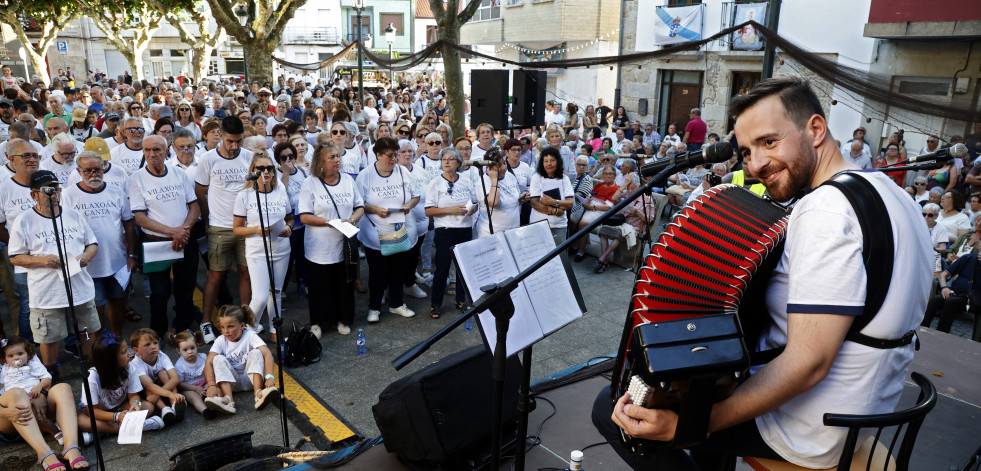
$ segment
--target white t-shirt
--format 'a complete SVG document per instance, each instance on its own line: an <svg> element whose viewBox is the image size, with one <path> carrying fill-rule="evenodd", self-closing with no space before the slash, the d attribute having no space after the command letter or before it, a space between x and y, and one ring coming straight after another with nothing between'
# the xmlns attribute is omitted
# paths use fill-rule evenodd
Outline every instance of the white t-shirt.
<svg viewBox="0 0 981 471"><path fill-rule="evenodd" d="M406 170L416 189L420 194L420 200L418 204L414 206L410 214L416 227L417 234L421 235L427 232L428 228L428 218L425 214L425 194L432 177L428 171L417 163L412 165L411 170L404 166L402 168Z"/></svg>
<svg viewBox="0 0 981 471"><path fill-rule="evenodd" d="M186 126L181 125L179 121L174 123L175 127L180 128L184 128L188 129L192 132L195 142L200 141L202 136L201 134L201 130L200 126L196 123L192 121Z"/></svg>
<svg viewBox="0 0 981 471"><path fill-rule="evenodd" d="M15 180L11 177L0 181L0 223L5 223L9 231L11 225L17 216L35 206L36 202L31 196L29 186L25 186L20 184ZM14 266L14 273L27 273L27 269L19 266Z"/></svg>
<svg viewBox="0 0 981 471"><path fill-rule="evenodd" d="M788 313L818 313L858 316L862 314L867 290L867 278L862 255L863 235L851 205L839 190L823 185L800 200L791 214L784 251L768 285L766 301L772 323L761 336L757 349L764 350L786 345ZM792 463L809 468L833 468L840 456L847 429L824 426L821 417L828 412L863 415L892 412L902 394L904 378L914 353L914 345L897 348L879 349L845 341L826 378L811 389L756 419L762 438L773 450ZM895 264L888 293L879 312L861 333L880 339L894 339L917 327L923 318L932 276L933 252L919 206L890 179L880 172L854 172L871 181L887 207L892 225Z"/></svg>
<svg viewBox="0 0 981 471"><path fill-rule="evenodd" d="M11 258L17 255L57 255L58 251L50 218L42 216L35 210L31 209L18 216L10 227L9 253ZM54 309L68 307L68 299L61 276L61 268L36 267L27 270L27 277L31 308ZM68 257L76 257L82 254L88 245L97 244L97 240L93 231L84 218L74 210L63 206L62 214L59 218L59 236ZM87 270L83 269L78 273L70 277L74 304L78 306L94 299L94 287L92 279Z"/></svg>
<svg viewBox="0 0 981 471"><path fill-rule="evenodd" d="M441 165L441 161L438 157L434 159L429 158L428 152L420 156L415 160L415 164L423 168L428 175L428 179L426 181L427 188L429 181L440 176L443 172Z"/></svg>
<svg viewBox="0 0 981 471"><path fill-rule="evenodd" d="M938 214L936 223L946 228L949 237L956 238L958 235L958 230L962 229L966 231L971 229L970 218L966 214L959 212L952 216L947 217L943 217L943 209Z"/></svg>
<svg viewBox="0 0 981 471"><path fill-rule="evenodd" d="M181 355L174 365L174 367L179 377L180 382L192 385L200 386L205 383L204 371L207 354L198 352L195 363L188 363Z"/></svg>
<svg viewBox="0 0 981 471"><path fill-rule="evenodd" d="M566 175L562 175L561 180L553 178L545 178L536 172L531 176L529 190L530 197L541 197L546 190L558 189L561 197L556 199L562 201L569 197L573 196L574 192L570 182ZM544 220L548 221L550 228L563 228L567 227L568 221L565 214L559 215L547 215L538 211L531 211L529 222L532 223Z"/></svg>
<svg viewBox="0 0 981 471"><path fill-rule="evenodd" d="M404 167L396 165L388 177L384 177L379 174L375 165L361 171L356 180L357 186L363 200L363 204L377 206L391 210L400 208L413 198L420 195ZM388 217L383 218L374 214L366 214L359 222L360 231L358 237L362 244L373 250L380 250L378 235L375 226L381 224L388 226L401 221L408 222L409 215L393 210ZM417 238L414 228L415 224L407 224L408 238L413 241Z"/></svg>
<svg viewBox="0 0 981 471"><path fill-rule="evenodd" d="M131 212L145 212L148 218L169 227L178 227L182 225L187 217L189 205L197 200L192 185L183 172L165 165L166 170L163 176L157 176L150 173L146 167L131 175L128 185ZM159 237L170 237L165 234L157 233L143 228L144 232Z"/></svg>
<svg viewBox="0 0 981 471"><path fill-rule="evenodd" d="M367 156L365 152L358 144L351 148L346 148L344 153L341 157L341 172L354 176L358 174L364 169L368 167Z"/></svg>
<svg viewBox="0 0 981 471"><path fill-rule="evenodd" d="M161 351L158 354L155 363L151 365L143 360L139 355L135 356L130 362L130 364L139 375L145 375L150 377L152 381L156 382L158 378L158 374L162 371L167 371L175 368L173 363L167 355Z"/></svg>
<svg viewBox="0 0 981 471"><path fill-rule="evenodd" d="M470 160L479 160L483 159L486 154L492 147L492 146L487 149L482 148L476 141L472 146L471 155Z"/></svg>
<svg viewBox="0 0 981 471"><path fill-rule="evenodd" d="M452 192L450 192L450 181L443 175L430 181L426 193L425 208L443 208L471 203L475 204L480 194L474 187L473 182L467 175L457 174L457 180L453 182ZM446 215L434 217L434 228L468 228L474 225L474 215L466 215Z"/></svg>
<svg viewBox="0 0 981 471"><path fill-rule="evenodd" d="M290 204L295 216L298 216L297 212L299 195L304 181L309 177L309 170L301 167L296 167L294 173L289 176L286 191L289 198ZM299 221L299 217L294 218L294 229L304 227ZM280 171L277 176L282 183L282 174Z"/></svg>
<svg viewBox="0 0 981 471"><path fill-rule="evenodd" d="M267 123L266 127L266 131L267 135L271 135L273 127L274 127L278 124L282 124L286 122L286 117L281 121L277 119L275 115L267 116L266 123Z"/></svg>
<svg viewBox="0 0 981 471"><path fill-rule="evenodd" d="M110 163L106 163L110 166L103 174L103 179L106 184L117 188L121 190L125 193L127 188L128 174L120 165L113 165ZM75 185L83 180L77 170L72 172L67 181L67 185L63 185L64 188Z"/></svg>
<svg viewBox="0 0 981 471"><path fill-rule="evenodd" d="M121 385L115 389L103 389L100 383L100 378L96 368L90 368L88 377L89 387L94 402L93 406L101 405L104 410L112 410L123 404L127 398L129 394L136 394L143 390L142 384L139 379L140 373L131 362L127 367L128 373L127 379L123 380ZM80 394L80 406L87 407L86 394Z"/></svg>
<svg viewBox="0 0 981 471"><path fill-rule="evenodd" d="M285 229L286 223L284 218L293 211L287 194L280 183L271 192L261 194L262 215L264 224L271 229L268 238L270 255L275 258L288 257L290 253L289 237L280 237L279 234ZM259 227L259 207L257 203L255 191L251 189L242 189L237 196L234 205L234 216L245 218L245 227ZM265 257L265 252L262 242L262 235L253 234L244 238L245 242L246 257Z"/></svg>
<svg viewBox="0 0 981 471"><path fill-rule="evenodd" d="M122 144L115 147L110 150L111 162L116 165L120 166L129 176L146 165L142 148L136 150L130 149L127 144Z"/></svg>
<svg viewBox="0 0 981 471"><path fill-rule="evenodd" d="M63 188L67 187L69 178L73 174L77 174L76 168L77 168L76 164L74 160L63 163L59 163L52 157L42 161L39 165L39 170L48 170L54 173L59 182L60 186Z"/></svg>
<svg viewBox="0 0 981 471"><path fill-rule="evenodd" d="M6 180L11 178L15 174L5 163L0 166L0 182L6 181Z"/></svg>
<svg viewBox="0 0 981 471"><path fill-rule="evenodd" d="M41 361L38 355L34 355L28 362L28 364L18 367L9 366L5 363L0 366L0 391L0 395L13 388L21 388L28 391L32 388L39 384L42 379L51 377L46 368Z"/></svg>
<svg viewBox="0 0 981 471"><path fill-rule="evenodd" d="M248 355L252 350L265 345L253 329L245 329L238 341L234 342L229 340L223 336L217 337L209 352L224 355L236 372L240 375L244 374Z"/></svg>
<svg viewBox="0 0 981 471"><path fill-rule="evenodd" d="M304 128L305 137L307 141L309 147L312 148L316 147L317 143L317 138L321 132L323 132L322 128L316 127L316 131L310 131L306 128Z"/></svg>
<svg viewBox="0 0 981 471"><path fill-rule="evenodd" d="M520 206L519 202L520 194L515 176L509 172L505 172L505 176L497 182L500 199L499 204L490 209L490 219L493 223L494 233L500 232L520 226ZM483 195L481 195L478 202L480 206L477 225L479 237L485 237L490 235L487 207ZM490 175L483 175L484 185L479 191L483 193L485 187L488 194L491 192L492 181Z"/></svg>
<svg viewBox="0 0 981 471"><path fill-rule="evenodd" d="M520 191L522 192L528 190L530 184L531 176L536 173L535 169L523 161L519 161L518 166L509 168L509 173L513 173L515 177Z"/></svg>
<svg viewBox="0 0 981 471"><path fill-rule="evenodd" d="M94 279L112 275L126 264L127 254L125 246L123 222L132 220L133 216L129 206L129 199L122 189L106 184L94 192L88 192L76 184L64 190L62 196L62 204L80 213L85 217L99 242L99 249L96 255L88 264L87 270Z"/></svg>
<svg viewBox="0 0 981 471"><path fill-rule="evenodd" d="M234 203L239 192L243 189L250 164L254 154L246 149L240 149L238 156L229 159L220 155L217 148L202 155L198 160L198 166L196 183L208 187L207 194L209 217L209 225L224 228L232 228Z"/></svg>
<svg viewBox="0 0 981 471"><path fill-rule="evenodd" d="M303 182L298 200L297 214L311 214L329 221L336 219L349 219L356 209L363 206L363 199L353 178L341 172L337 185L326 185L330 192L329 197L321 179L312 176ZM343 234L331 226L315 226L307 225L304 234L305 259L321 265L337 264L343 261Z"/></svg>

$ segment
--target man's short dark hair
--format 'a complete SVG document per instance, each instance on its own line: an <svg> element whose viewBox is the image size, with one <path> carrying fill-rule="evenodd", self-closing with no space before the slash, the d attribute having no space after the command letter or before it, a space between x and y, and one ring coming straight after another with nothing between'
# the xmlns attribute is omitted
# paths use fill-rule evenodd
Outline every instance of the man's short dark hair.
<svg viewBox="0 0 981 471"><path fill-rule="evenodd" d="M223 134L232 135L240 135L244 133L244 126L240 118L236 116L228 116L223 118L221 122L221 127Z"/></svg>
<svg viewBox="0 0 981 471"><path fill-rule="evenodd" d="M746 94L735 97L731 100L729 107L730 115L735 119L748 109L764 99L775 95L779 97L786 111L786 114L798 129L803 129L811 117L816 114L824 119L825 115L818 98L810 86L809 82L794 78L772 78L760 82Z"/></svg>

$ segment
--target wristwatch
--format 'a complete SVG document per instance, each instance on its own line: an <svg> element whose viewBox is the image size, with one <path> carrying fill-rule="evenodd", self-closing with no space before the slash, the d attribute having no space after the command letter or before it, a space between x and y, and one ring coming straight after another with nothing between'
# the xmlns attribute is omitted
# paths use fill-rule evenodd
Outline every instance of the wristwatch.
<svg viewBox="0 0 981 471"><path fill-rule="evenodd" d="M128 254L128 258L136 259L140 258L135 254Z"/></svg>

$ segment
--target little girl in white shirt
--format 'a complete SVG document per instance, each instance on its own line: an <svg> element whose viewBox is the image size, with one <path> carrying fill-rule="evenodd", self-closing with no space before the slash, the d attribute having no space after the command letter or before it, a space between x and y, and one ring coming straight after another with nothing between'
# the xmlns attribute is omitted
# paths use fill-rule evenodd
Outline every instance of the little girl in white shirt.
<svg viewBox="0 0 981 471"><path fill-rule="evenodd" d="M201 413L205 419L212 419L218 417L218 412L205 406L204 399L206 382L204 372L207 355L203 353L199 353L197 347L198 340L204 340L195 338L195 334L189 332L169 333L167 342L179 352L179 357L174 366L179 377L179 389L183 392L185 397L194 409Z"/></svg>

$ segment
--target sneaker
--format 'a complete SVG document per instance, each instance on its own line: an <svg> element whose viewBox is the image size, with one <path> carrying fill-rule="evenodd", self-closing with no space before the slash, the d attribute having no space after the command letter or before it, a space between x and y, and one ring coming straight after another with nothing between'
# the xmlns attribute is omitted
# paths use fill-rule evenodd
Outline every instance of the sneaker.
<svg viewBox="0 0 981 471"><path fill-rule="evenodd" d="M232 415L237 411L234 404L229 397L225 396L226 397L209 397L204 400L206 408L222 413Z"/></svg>
<svg viewBox="0 0 981 471"><path fill-rule="evenodd" d="M319 340L322 336L322 330L320 326L318 325L312 325L310 328L311 333Z"/></svg>
<svg viewBox="0 0 981 471"><path fill-rule="evenodd" d="M351 328L348 326L344 324L339 322L337 325L337 330L340 335L349 335L351 332Z"/></svg>
<svg viewBox="0 0 981 471"><path fill-rule="evenodd" d="M143 431L159 430L165 428L165 422L161 418L156 416L147 417L143 425Z"/></svg>
<svg viewBox="0 0 981 471"><path fill-rule="evenodd" d="M419 299L424 299L428 297L425 291L422 290L416 283L411 286L403 289L405 295Z"/></svg>
<svg viewBox="0 0 981 471"><path fill-rule="evenodd" d="M280 391L275 387L270 387L264 389L260 391L256 399L255 404L255 409L259 410L269 403L277 400L280 396Z"/></svg>
<svg viewBox="0 0 981 471"><path fill-rule="evenodd" d="M83 446L87 446L94 442L95 438L95 434L88 432L81 432L81 435L80 440Z"/></svg>
<svg viewBox="0 0 981 471"><path fill-rule="evenodd" d="M166 425L173 425L176 421L176 413L173 408L169 407L170 406L165 406L161 411L160 417Z"/></svg>
<svg viewBox="0 0 981 471"><path fill-rule="evenodd" d="M368 316L367 317L367 321L370 323L375 323L379 322L380 318L380 311L376 310L369 310Z"/></svg>
<svg viewBox="0 0 981 471"><path fill-rule="evenodd" d="M422 275L423 283L427 285L431 285L434 276L432 272L427 271L423 271Z"/></svg>
<svg viewBox="0 0 981 471"><path fill-rule="evenodd" d="M210 322L205 322L200 325L200 329L202 333L203 339L205 344L209 344L213 342L216 337L213 326Z"/></svg>
<svg viewBox="0 0 981 471"><path fill-rule="evenodd" d="M424 276L416 272L415 276L415 280L416 284L429 285L429 280ZM430 279L431 281L431 276Z"/></svg>
<svg viewBox="0 0 981 471"><path fill-rule="evenodd" d="M217 418L219 415L218 411L217 411L213 409L206 408L203 412L202 410L202 415L205 420L211 420Z"/></svg>
<svg viewBox="0 0 981 471"><path fill-rule="evenodd" d="M410 318L416 314L406 306L408 305L403 304L401 306L389 309L389 312L395 314L399 315L403 317Z"/></svg>
<svg viewBox="0 0 981 471"><path fill-rule="evenodd" d="M262 324L261 323L257 323L254 330L257 335L262 333L265 330Z"/></svg>

